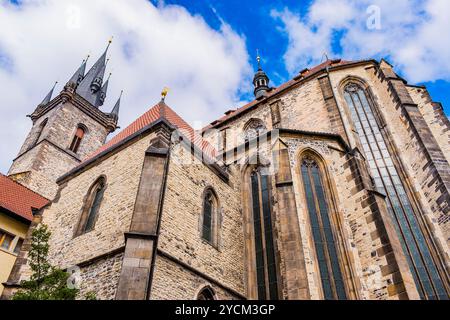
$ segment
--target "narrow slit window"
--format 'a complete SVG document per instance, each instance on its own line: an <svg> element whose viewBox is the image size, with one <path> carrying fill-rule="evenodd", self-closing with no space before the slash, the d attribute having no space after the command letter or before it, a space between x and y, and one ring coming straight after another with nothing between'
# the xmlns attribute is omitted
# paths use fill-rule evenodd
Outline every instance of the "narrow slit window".
<svg viewBox="0 0 450 320"><path fill-rule="evenodd" d="M71 152L77 153L81 144L82 141L85 135L85 131L83 128L79 127L78 127L74 137L73 138L72 142L69 148Z"/></svg>

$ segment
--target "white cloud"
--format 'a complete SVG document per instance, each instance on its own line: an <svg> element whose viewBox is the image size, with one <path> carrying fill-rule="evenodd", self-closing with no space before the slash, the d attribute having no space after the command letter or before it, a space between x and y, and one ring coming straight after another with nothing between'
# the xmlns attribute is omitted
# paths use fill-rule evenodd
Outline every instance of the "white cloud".
<svg viewBox="0 0 450 320"><path fill-rule="evenodd" d="M323 52L328 52L330 56L341 56L345 59L361 59L387 57L397 68L401 70L406 78L413 82L435 81L439 79L450 80L450 42L448 38L448 30L450 30L450 0L428 0L424 1L412 0L314 0L305 16L301 17L287 9L283 11L273 11L272 16L282 22L282 30L288 35L289 43L284 59L287 68L290 73L295 73L299 71L306 65L318 63L322 60ZM380 10L380 29L369 29L366 24L371 15L366 10L371 6L377 6ZM337 33L343 52L335 52L332 47Z"/></svg>
<svg viewBox="0 0 450 320"><path fill-rule="evenodd" d="M222 112L239 103L240 89L250 91L250 78L252 72L244 38L223 21L220 31L212 29L201 17L191 15L184 7L160 4L156 7L146 0L99 0L93 1L47 0L24 0L19 8L5 0L0 0L0 142L0 172L6 172L31 127L31 121L24 116L30 114L49 90L55 80L59 80L58 91L70 77L86 55L91 52L91 64L103 51L110 36L115 35L110 51L111 60L108 68L113 72L108 98L102 110L110 111L121 90L125 90L121 111L120 124L124 127L158 101L161 89L165 86L172 88L166 101L190 123L201 120L205 123L219 117Z"/></svg>

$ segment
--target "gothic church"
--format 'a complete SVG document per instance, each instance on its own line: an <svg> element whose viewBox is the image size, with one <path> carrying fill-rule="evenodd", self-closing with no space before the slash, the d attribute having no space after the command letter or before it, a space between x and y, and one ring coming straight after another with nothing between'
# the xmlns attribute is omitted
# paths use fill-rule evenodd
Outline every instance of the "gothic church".
<svg viewBox="0 0 450 320"><path fill-rule="evenodd" d="M412 85L398 75L387 61L364 60L360 61L328 60L313 68L303 70L291 80L276 88L271 87L269 79L260 64L253 81L255 100L240 108L231 110L202 130L196 131L162 100L107 142L107 136L118 129L120 98L110 112L101 111L107 93L109 79L105 78L107 49L86 73L86 60L55 98L52 90L30 116L33 126L7 176L53 201L34 215L33 222L1 297L8 300L30 274L27 258L32 230L42 222L53 232L49 242L51 262L63 269L74 270L82 295L93 291L99 299L137 300L154 299L232 299L289 300L448 299L450 264L450 123L440 103L434 102L425 87Z"/></svg>

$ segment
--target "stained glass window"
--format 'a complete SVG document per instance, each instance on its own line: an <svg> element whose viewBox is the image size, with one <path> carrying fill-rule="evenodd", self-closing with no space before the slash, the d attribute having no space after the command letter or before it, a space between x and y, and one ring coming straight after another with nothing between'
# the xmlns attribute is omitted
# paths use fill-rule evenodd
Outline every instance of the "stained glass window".
<svg viewBox="0 0 450 320"><path fill-rule="evenodd" d="M304 158L302 165L301 170L304 187L314 243L317 257L319 270L325 300L344 300L347 298L337 252L330 219L328 206L318 164L312 158Z"/></svg>
<svg viewBox="0 0 450 320"><path fill-rule="evenodd" d="M393 219L403 250L405 254L415 282L421 297L429 299L449 299L442 278L441 278L427 242L420 226L417 215L412 206L408 195L395 166L383 135L373 113L371 101L361 87L355 84L349 84L345 90L345 98L367 159L377 190L387 196L387 207Z"/></svg>
<svg viewBox="0 0 450 320"><path fill-rule="evenodd" d="M256 261L256 270L258 293L259 300L278 300L278 288L275 252L272 223L272 207L271 209L269 178L265 175L261 175L259 171L254 171L251 176L251 184L253 217L254 237Z"/></svg>

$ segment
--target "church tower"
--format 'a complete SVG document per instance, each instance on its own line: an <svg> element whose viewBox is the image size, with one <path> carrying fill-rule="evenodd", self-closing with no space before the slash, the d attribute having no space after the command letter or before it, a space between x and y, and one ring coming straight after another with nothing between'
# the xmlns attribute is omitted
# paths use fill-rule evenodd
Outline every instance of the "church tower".
<svg viewBox="0 0 450 320"><path fill-rule="evenodd" d="M253 80L254 88L254 94L257 100L261 98L270 90L269 85L270 80L269 78L262 68L261 63L261 58L258 51L257 58L258 68L257 72L256 72Z"/></svg>
<svg viewBox="0 0 450 320"><path fill-rule="evenodd" d="M104 144L108 135L117 129L118 118L120 103L120 97L111 112L104 112L100 110L105 101L109 82L109 77L105 80L106 67L108 62L106 58L110 42L102 55L86 74L87 58L83 62L58 95L52 99L54 86L30 116L33 125L29 134L22 146L18 155L14 160L8 174L11 178L49 199L53 199L57 190L57 179L81 163L89 155Z"/></svg>

